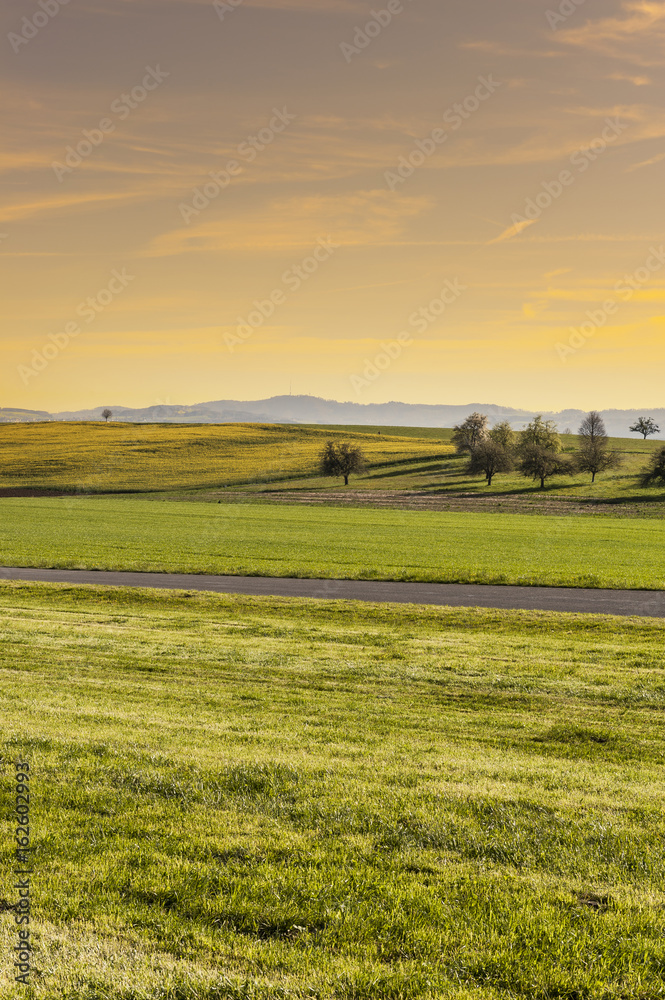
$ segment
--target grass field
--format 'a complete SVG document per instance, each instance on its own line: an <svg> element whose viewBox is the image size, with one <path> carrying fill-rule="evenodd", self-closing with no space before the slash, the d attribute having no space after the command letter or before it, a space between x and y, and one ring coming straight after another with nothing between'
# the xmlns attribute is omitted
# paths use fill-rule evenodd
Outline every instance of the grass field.
<svg viewBox="0 0 665 1000"><path fill-rule="evenodd" d="M390 426L344 425L313 425L300 425L311 429L331 431L337 434L360 433L387 436L407 437L419 439L424 439L445 444L452 444L453 428L446 428Z"/></svg>
<svg viewBox="0 0 665 1000"><path fill-rule="evenodd" d="M641 589L662 589L665 585L665 522L661 519L623 519L424 512L258 504L195 504L177 501L164 502L127 498L65 498L0 498L0 565L72 568L194 572L245 575L531 585Z"/></svg>
<svg viewBox="0 0 665 1000"><path fill-rule="evenodd" d="M416 491L438 497L463 494L472 503L475 498L513 498L529 509L538 500L600 504L616 515L627 504L632 514L636 504L645 504L643 513L657 516L665 494L662 488L642 488L637 481L650 456L663 442L622 439L612 439L609 445L623 457L619 471L601 475L593 485L588 474L550 480L543 494L537 485L515 473L497 476L490 489L481 477L469 477L465 470L465 459L455 456L449 429L287 426L248 424L216 425L53 423L0 425L0 494L9 490L58 490L69 493L178 492L189 497L227 487L279 494L279 490L334 490L342 496L346 492L341 480L324 479L317 474L318 457L326 439L345 439L361 446L370 463L366 475L351 477L354 491ZM577 448L577 437L565 434L562 438L567 453Z"/></svg>
<svg viewBox="0 0 665 1000"><path fill-rule="evenodd" d="M527 509L531 500L570 501L605 506L608 513L619 513L624 505L634 507L635 503L657 503L665 500L665 488L654 486L644 488L638 482L652 452L663 446L663 442L625 439L609 439L609 448L619 454L622 462L618 470L599 475L594 484L587 473L549 479L545 492L540 490L539 484L523 477L518 471L498 475L489 488L481 475L472 477L465 471L466 459L455 455L450 447L452 430L385 428L382 433L410 434L427 436L432 443L439 441L444 445L443 453L418 461L396 462L388 467L369 469L367 475L354 478L352 484L355 490L414 490L427 492L435 497L462 493L471 500L489 497L498 500L511 497L521 499ZM282 489L331 489L330 481L312 475L266 487L272 492ZM565 455L571 455L579 448L576 435L561 435ZM253 488L260 490L267 488L258 482ZM335 428L336 433L343 434L345 428Z"/></svg>
<svg viewBox="0 0 665 1000"><path fill-rule="evenodd" d="M10 868L13 761L28 756L32 774L34 988L13 992L8 962L0 965L0 996L56 1000L394 1000L449 998L460 1000L653 1000L665 996L664 622L578 616L304 602L5 583L0 586L0 701L3 767L0 853L6 873ZM15 942L11 913L2 912L0 928L5 957ZM12 882L5 877L1 910L14 901Z"/></svg>
<svg viewBox="0 0 665 1000"><path fill-rule="evenodd" d="M200 488L258 482L273 482L316 473L319 456L327 439L340 435L328 429L253 424L201 425L70 423L0 424L0 488L31 488L90 493L106 493ZM452 451L452 445L435 441L358 432L343 435L345 439L361 446L370 464L375 466L436 456Z"/></svg>

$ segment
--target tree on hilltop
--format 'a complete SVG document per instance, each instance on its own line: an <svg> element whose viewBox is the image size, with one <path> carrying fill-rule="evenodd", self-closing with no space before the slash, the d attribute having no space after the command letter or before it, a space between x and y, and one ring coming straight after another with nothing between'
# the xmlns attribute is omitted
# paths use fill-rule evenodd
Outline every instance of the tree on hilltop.
<svg viewBox="0 0 665 1000"><path fill-rule="evenodd" d="M336 443L328 440L320 458L320 470L322 475L328 477L344 477L345 486L349 486L349 476L353 473L360 474L366 470L366 461L361 449L346 443Z"/></svg>
<svg viewBox="0 0 665 1000"><path fill-rule="evenodd" d="M642 434L645 441L649 435L650 436L659 433L660 429L656 422L650 417L640 417L633 426L629 428L630 432Z"/></svg>
<svg viewBox="0 0 665 1000"><path fill-rule="evenodd" d="M111 409L106 408L102 411L101 416L104 418L105 422L109 422L108 421L113 414Z"/></svg>

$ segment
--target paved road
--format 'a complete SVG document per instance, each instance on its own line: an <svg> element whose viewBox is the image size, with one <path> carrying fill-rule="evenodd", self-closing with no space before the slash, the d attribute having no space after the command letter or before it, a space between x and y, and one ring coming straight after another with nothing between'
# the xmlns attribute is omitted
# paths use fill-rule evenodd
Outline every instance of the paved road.
<svg viewBox="0 0 665 1000"><path fill-rule="evenodd" d="M260 596L280 596L356 600L383 603L407 603L444 606L537 610L634 616L665 617L665 591L630 591L560 588L462 585L450 584L319 580L99 571L13 568L0 568L0 579L192 590Z"/></svg>

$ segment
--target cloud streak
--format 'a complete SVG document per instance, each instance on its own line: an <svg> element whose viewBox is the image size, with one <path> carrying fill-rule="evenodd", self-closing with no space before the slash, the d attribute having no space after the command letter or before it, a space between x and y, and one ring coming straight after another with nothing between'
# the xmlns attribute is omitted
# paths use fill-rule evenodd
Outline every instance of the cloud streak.
<svg viewBox="0 0 665 1000"><path fill-rule="evenodd" d="M249 252L262 252L307 247L323 235L330 234L336 242L346 245L376 244L400 234L411 220L426 210L428 199L413 197L395 198L383 190L357 192L342 196L323 196L297 197L278 200L251 214L243 213L228 219L228 213L215 207L208 209L210 220L203 214L199 224L175 229L156 238L146 250L146 256L167 256L194 253L224 252L233 249Z"/></svg>
<svg viewBox="0 0 665 1000"><path fill-rule="evenodd" d="M500 235L491 240L487 244L488 246L508 241L519 235L526 229L535 224L538 220L523 219L523 220L517 222L503 231Z"/></svg>
<svg viewBox="0 0 665 1000"><path fill-rule="evenodd" d="M589 20L583 26L563 30L557 34L556 40L562 44L579 48L589 52L595 52L610 58L631 62L641 66L662 66L662 50L665 37L665 3L652 0L631 0L623 4L622 16L602 18L594 21Z"/></svg>

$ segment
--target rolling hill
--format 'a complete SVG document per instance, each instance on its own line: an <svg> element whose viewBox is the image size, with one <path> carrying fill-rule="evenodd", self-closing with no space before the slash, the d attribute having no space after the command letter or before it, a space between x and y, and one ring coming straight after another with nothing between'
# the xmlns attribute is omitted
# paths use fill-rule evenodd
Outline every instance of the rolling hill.
<svg viewBox="0 0 665 1000"><path fill-rule="evenodd" d="M352 402L342 402L304 395L296 396L287 395L252 401L220 400L190 405L163 404L140 408L130 408L108 404L114 420L131 423L195 423L200 424L245 423L326 424L362 426L450 427L461 422L475 410L487 414L493 423L508 419L517 430L534 417L535 412L493 404L473 403L463 405L433 404L412 404L397 402L363 404ZM0 410L0 422L14 422L99 420L104 406L93 409L52 413L11 408ZM641 410L610 409L602 411L609 434L616 437L627 437L630 433L629 428L641 414L652 416L665 431L665 408L645 408ZM567 409L559 412L544 412L544 417L555 421L562 432L570 428L574 433L586 411L578 409Z"/></svg>

